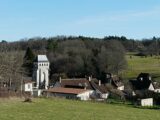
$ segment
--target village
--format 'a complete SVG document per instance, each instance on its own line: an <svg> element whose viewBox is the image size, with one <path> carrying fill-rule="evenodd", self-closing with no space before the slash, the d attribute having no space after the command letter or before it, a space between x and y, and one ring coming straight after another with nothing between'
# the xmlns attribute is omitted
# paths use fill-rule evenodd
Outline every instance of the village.
<svg viewBox="0 0 160 120"><path fill-rule="evenodd" d="M50 63L46 55L37 55L36 59L34 61L32 77L24 77L21 83L20 88L20 95L23 96L27 96L27 98L36 97L54 97L70 99L86 101L92 100L99 101L107 101L108 99L109 98L118 99L122 101L132 101L133 103L134 104L142 106L148 106L159 105L160 102L158 97L157 97L160 93L160 84L157 82L153 81L151 75L148 73L140 73L136 79L128 81L128 84L124 84L122 79L116 75L114 75L111 73L106 73L105 78L105 82L102 82L102 81L92 77L92 75L88 76L84 78L62 78L60 75L58 79L51 82L49 79L50 70L49 65L50 67ZM1 89L0 96L4 96L8 93L7 88L10 92L14 93L16 93L14 83L2 83L1 81Z"/></svg>

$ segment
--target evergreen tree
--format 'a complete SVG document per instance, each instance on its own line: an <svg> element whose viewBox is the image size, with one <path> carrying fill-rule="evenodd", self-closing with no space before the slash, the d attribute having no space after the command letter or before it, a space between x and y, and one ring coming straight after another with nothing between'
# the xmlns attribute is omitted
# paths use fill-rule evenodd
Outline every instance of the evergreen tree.
<svg viewBox="0 0 160 120"><path fill-rule="evenodd" d="M28 47L25 54L23 64L23 66L25 70L26 75L31 76L32 74L33 63L35 58L35 56L31 48Z"/></svg>

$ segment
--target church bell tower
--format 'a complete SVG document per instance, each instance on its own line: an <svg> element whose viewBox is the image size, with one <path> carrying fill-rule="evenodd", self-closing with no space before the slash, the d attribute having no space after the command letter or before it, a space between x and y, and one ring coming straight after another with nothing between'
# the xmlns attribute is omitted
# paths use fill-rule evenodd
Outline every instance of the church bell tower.
<svg viewBox="0 0 160 120"><path fill-rule="evenodd" d="M35 60L34 62L33 75L32 75L34 82L35 80L36 85L35 87L39 89L47 89L49 85L49 63L48 59L46 55L38 55Z"/></svg>

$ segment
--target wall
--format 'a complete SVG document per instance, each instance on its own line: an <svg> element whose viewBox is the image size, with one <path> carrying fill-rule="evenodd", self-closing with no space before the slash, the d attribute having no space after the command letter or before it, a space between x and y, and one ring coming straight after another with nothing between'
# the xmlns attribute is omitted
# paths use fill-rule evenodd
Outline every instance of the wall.
<svg viewBox="0 0 160 120"><path fill-rule="evenodd" d="M46 90L49 84L49 62L35 62L34 65L33 80L35 80L36 84L37 84L36 87L39 88L41 83L43 83L45 79L45 88Z"/></svg>
<svg viewBox="0 0 160 120"><path fill-rule="evenodd" d="M23 86L23 91L28 92L33 91L33 84L31 83L25 83ZM29 86L31 87L28 87Z"/></svg>
<svg viewBox="0 0 160 120"><path fill-rule="evenodd" d="M151 83L148 89L152 91L154 91L154 88L152 83Z"/></svg>
<svg viewBox="0 0 160 120"><path fill-rule="evenodd" d="M124 90L124 86L121 86L116 89L120 90Z"/></svg>
<svg viewBox="0 0 160 120"><path fill-rule="evenodd" d="M153 106L153 98L148 98L146 99L141 99L141 106Z"/></svg>
<svg viewBox="0 0 160 120"><path fill-rule="evenodd" d="M106 99L108 98L109 94L110 93L103 93L102 95L101 93L101 98Z"/></svg>
<svg viewBox="0 0 160 120"><path fill-rule="evenodd" d="M69 94L57 93L52 93L48 92L47 95L47 96L54 97L58 97L70 99L77 99L77 95L73 94Z"/></svg>
<svg viewBox="0 0 160 120"><path fill-rule="evenodd" d="M81 100L90 100L90 95L94 94L94 91L93 90L90 90L86 91L77 95L77 97Z"/></svg>

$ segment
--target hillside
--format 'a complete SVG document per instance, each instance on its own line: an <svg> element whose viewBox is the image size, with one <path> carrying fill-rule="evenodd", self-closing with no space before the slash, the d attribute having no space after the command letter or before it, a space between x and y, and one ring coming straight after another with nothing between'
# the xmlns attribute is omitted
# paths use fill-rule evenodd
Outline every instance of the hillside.
<svg viewBox="0 0 160 120"><path fill-rule="evenodd" d="M17 99L5 100L0 99L0 107L1 105L0 114L0 119L3 120L109 120L139 120L137 119L144 120L158 120L160 117L159 111L157 110L150 110L134 108L131 106L112 105L112 104L99 103L85 102L68 100L58 99L36 99L32 100L35 102L31 103L23 103L21 99Z"/></svg>
<svg viewBox="0 0 160 120"><path fill-rule="evenodd" d="M133 53L131 54L128 53L126 56L127 61L128 65L128 67L123 74L123 77L126 79L130 79L135 78L137 77L139 73L144 72L150 73L152 76L154 80L156 80L160 81L160 60L159 58L155 56L151 57L147 56L149 57L144 57L134 56ZM132 58L129 57L132 56Z"/></svg>

